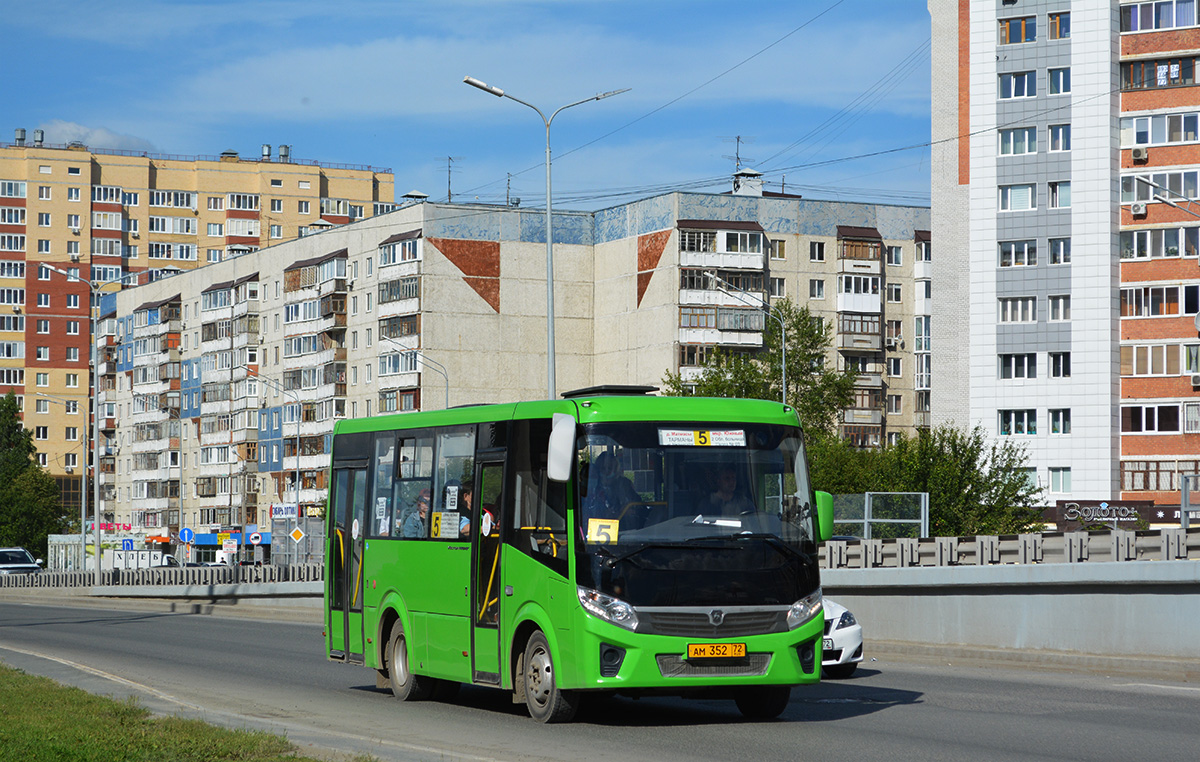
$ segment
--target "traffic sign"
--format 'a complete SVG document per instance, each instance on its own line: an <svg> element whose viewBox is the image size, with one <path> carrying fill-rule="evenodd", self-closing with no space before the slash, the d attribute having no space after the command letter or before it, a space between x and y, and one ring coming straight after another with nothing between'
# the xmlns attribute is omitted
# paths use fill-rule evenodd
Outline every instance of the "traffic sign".
<svg viewBox="0 0 1200 762"><path fill-rule="evenodd" d="M290 535L294 542L298 543L305 537L305 533L297 525L297 527L293 529Z"/></svg>
<svg viewBox="0 0 1200 762"><path fill-rule="evenodd" d="M262 541L262 535L258 532L253 532L248 537L248 542L253 545L258 546Z"/></svg>
<svg viewBox="0 0 1200 762"><path fill-rule="evenodd" d="M178 536L179 539L182 543L189 544L194 541L194 530L186 527L179 531Z"/></svg>
<svg viewBox="0 0 1200 762"><path fill-rule="evenodd" d="M122 551L132 551L134 548L134 544L132 539L127 538L122 540Z"/></svg>
<svg viewBox="0 0 1200 762"><path fill-rule="evenodd" d="M237 540L229 539L222 542L222 550L226 553L236 553L238 548L238 544Z"/></svg>

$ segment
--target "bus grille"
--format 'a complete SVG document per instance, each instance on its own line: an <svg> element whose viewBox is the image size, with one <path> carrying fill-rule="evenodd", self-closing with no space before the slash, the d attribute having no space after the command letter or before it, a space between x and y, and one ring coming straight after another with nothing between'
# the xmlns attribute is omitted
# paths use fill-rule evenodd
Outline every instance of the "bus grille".
<svg viewBox="0 0 1200 762"><path fill-rule="evenodd" d="M674 636L711 638L744 637L754 635L787 632L786 609L738 611L726 611L721 625L712 625L708 609L687 611L671 610L648 610L640 607L637 611L639 621L638 632L642 633Z"/></svg>
<svg viewBox="0 0 1200 762"><path fill-rule="evenodd" d="M764 675L767 671L771 660L771 653L750 653L746 659L733 662L707 664L700 662L689 662L677 654L660 654L655 657L662 677L721 676L739 677Z"/></svg>

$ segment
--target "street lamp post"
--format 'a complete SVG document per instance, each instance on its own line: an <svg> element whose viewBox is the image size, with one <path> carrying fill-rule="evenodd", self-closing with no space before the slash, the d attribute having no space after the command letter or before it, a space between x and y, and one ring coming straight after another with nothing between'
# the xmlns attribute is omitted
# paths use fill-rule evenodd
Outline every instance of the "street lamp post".
<svg viewBox="0 0 1200 762"><path fill-rule="evenodd" d="M87 466L85 461L83 472L81 495L81 512L80 535L81 539L80 548L81 553L80 560L80 569L84 567L86 560L86 520L88 503ZM37 392L38 396L53 400L66 407L71 403L78 403L74 400L70 400L41 392ZM88 450L88 426L84 425L83 430L83 450L86 462Z"/></svg>
<svg viewBox="0 0 1200 762"><path fill-rule="evenodd" d="M99 394L99 378L96 349L97 332L96 327L96 308L93 304L96 294L100 293L100 289L89 280L67 271L44 263L42 267L85 285L90 290L89 309L90 326L89 353L90 370L92 385L92 462L94 468L99 468ZM93 479L93 497L95 560L95 585L99 587L102 583L101 564L103 552L101 544L99 483L98 474ZM84 466L84 488L86 489L88 465Z"/></svg>
<svg viewBox="0 0 1200 762"><path fill-rule="evenodd" d="M394 345L405 353L412 353L415 360L430 369L443 376L445 392L445 399L444 408L449 410L449 391L448 372L444 365L430 358L425 357L419 350L406 348L394 339L386 336L382 336L383 339Z"/></svg>
<svg viewBox="0 0 1200 762"><path fill-rule="evenodd" d="M253 377L286 395L291 396L296 406L296 415L295 419L296 431L295 439L296 443L296 460L294 473L295 487L296 513L295 523L298 527L300 516L300 455L301 431L300 427L301 419L301 404L298 396L295 392L284 387L280 384L251 370L248 375ZM274 550L271 557L274 558Z"/></svg>
<svg viewBox="0 0 1200 762"><path fill-rule="evenodd" d="M546 207L545 212L547 299L547 358L548 398L552 400L556 398L554 316L553 255L551 185L551 161L550 128L553 119L563 110L592 101L597 101L626 92L631 88L625 88L598 94L563 106L556 110L547 118L543 111L532 104L518 98L497 87L491 86L473 77L468 76L463 79L466 84L498 97L507 98L533 109L543 119L546 136L545 161L546 187Z"/></svg>
<svg viewBox="0 0 1200 762"><path fill-rule="evenodd" d="M787 387L786 368L786 337L785 324L782 317L775 315L766 299L758 298L759 305L764 313L779 323L781 332L781 401L786 404L786 391ZM751 293L730 283L719 276L714 272L706 272L707 277L720 284L744 295L749 298L753 298Z"/></svg>

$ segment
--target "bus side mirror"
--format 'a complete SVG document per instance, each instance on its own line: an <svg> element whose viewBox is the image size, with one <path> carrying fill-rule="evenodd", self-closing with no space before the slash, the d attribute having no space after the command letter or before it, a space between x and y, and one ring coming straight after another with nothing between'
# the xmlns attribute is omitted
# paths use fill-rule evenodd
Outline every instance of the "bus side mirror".
<svg viewBox="0 0 1200 762"><path fill-rule="evenodd" d="M576 422L574 417L568 414L554 413L552 421L552 430L549 438L547 464L547 473L550 480L557 482L565 482L569 481L575 456L575 446Z"/></svg>
<svg viewBox="0 0 1200 762"><path fill-rule="evenodd" d="M833 497L829 492L815 491L815 498L817 513L817 542L825 542L833 536Z"/></svg>

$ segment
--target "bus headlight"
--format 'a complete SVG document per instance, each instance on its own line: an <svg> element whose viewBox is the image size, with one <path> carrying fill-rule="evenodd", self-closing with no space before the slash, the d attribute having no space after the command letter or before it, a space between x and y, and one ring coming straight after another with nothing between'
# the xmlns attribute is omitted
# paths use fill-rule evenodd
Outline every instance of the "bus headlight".
<svg viewBox="0 0 1200 762"><path fill-rule="evenodd" d="M814 592L793 604L787 614L786 620L789 629L794 629L806 623L822 611L822 588L817 588Z"/></svg>
<svg viewBox="0 0 1200 762"><path fill-rule="evenodd" d="M631 605L617 598L580 586L577 590L580 603L588 612L604 620L630 630L636 630L638 623L637 614Z"/></svg>

